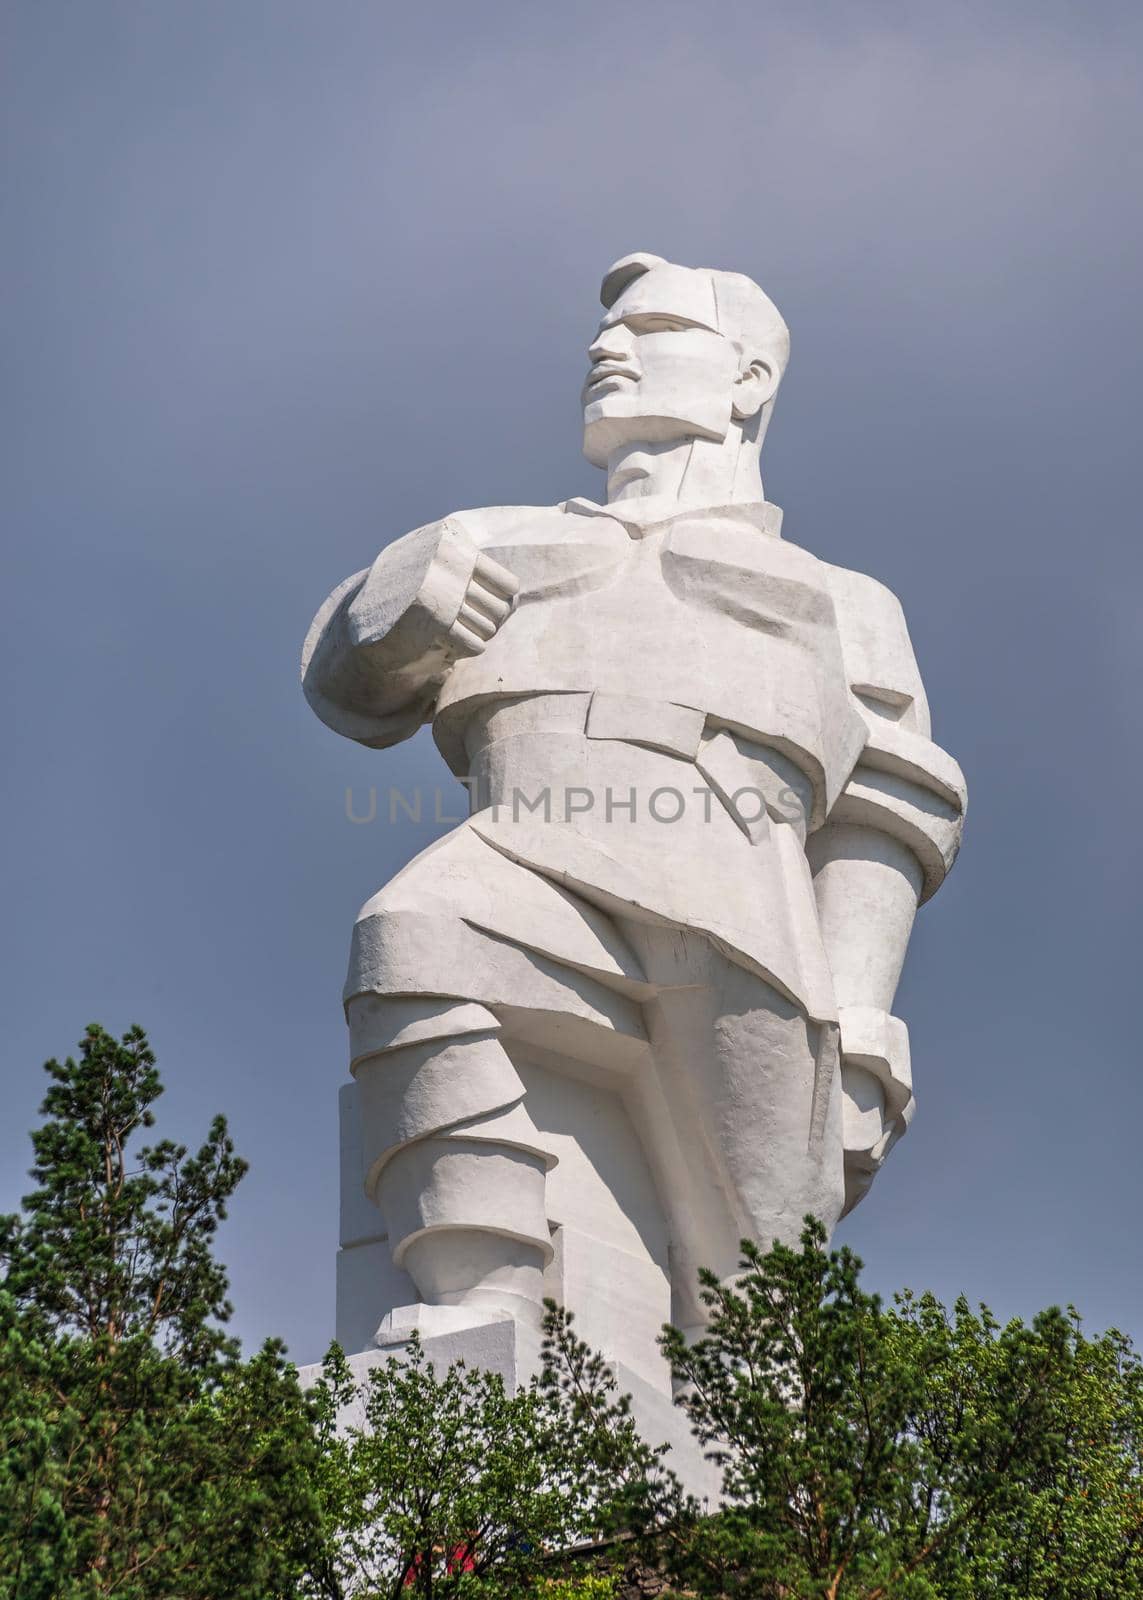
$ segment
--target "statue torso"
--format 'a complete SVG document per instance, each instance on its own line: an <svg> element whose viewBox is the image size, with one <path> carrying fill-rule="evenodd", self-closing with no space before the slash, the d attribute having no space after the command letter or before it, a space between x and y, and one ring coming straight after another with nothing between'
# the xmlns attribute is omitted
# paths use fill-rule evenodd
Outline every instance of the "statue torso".
<svg viewBox="0 0 1143 1600"><path fill-rule="evenodd" d="M781 515L768 506L683 514L634 534L609 515L582 513L570 508L505 508L462 514L459 519L487 552L516 574L521 586L515 612L482 653L456 663L437 704L435 737L454 770L466 773L474 755L472 734L493 701L557 695L598 696L630 703L622 723L636 735L640 700L652 725L648 742L666 748L655 727L672 728L670 707L693 708L713 727L726 726L782 753L812 781L818 813L828 810L864 744L865 727L848 689L826 567L816 557L769 532Z"/></svg>

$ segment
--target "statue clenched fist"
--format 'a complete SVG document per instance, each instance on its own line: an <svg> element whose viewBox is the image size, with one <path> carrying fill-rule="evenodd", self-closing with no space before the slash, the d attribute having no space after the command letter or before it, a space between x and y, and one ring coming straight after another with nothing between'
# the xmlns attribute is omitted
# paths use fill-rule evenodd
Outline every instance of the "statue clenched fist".
<svg viewBox="0 0 1143 1600"><path fill-rule="evenodd" d="M511 572L480 551L458 520L448 518L401 538L382 552L346 613L352 644L359 646L398 636L417 653L441 651L449 657L479 653L509 615L518 586Z"/></svg>
<svg viewBox="0 0 1143 1600"><path fill-rule="evenodd" d="M447 518L411 532L385 548L367 572L359 572L336 589L313 622L303 655L303 686L313 708L323 720L367 744L387 744L407 735L422 719L454 661L480 653L509 616L519 587L514 575L480 549L457 519ZM386 689L376 688L379 675Z"/></svg>

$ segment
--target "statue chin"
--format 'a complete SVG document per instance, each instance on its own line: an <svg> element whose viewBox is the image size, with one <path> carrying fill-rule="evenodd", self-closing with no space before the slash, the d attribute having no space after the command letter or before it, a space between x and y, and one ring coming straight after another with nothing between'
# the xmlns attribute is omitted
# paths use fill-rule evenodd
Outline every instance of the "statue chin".
<svg viewBox="0 0 1143 1600"><path fill-rule="evenodd" d="M700 418L691 413L662 411L650 412L632 397L615 395L592 402L584 408L583 454L591 464L605 470L616 452L645 446L649 449L660 449L699 437L719 442L725 438L728 425L718 426L713 418Z"/></svg>

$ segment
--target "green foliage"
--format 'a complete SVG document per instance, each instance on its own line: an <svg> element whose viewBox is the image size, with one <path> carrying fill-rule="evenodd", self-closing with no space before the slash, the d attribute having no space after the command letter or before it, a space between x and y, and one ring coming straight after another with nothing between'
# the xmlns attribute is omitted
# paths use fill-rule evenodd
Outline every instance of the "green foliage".
<svg viewBox="0 0 1143 1600"><path fill-rule="evenodd" d="M1060 1449L1060 1420L1073 1370L1072 1332L1058 1311L1004 1328L960 1302L951 1318L929 1296L887 1312L858 1286L859 1264L848 1251L826 1252L822 1226L808 1218L799 1251L778 1245L766 1254L744 1243L741 1277L730 1287L704 1273L702 1294L711 1317L707 1336L691 1346L670 1329L663 1343L697 1435L724 1469L724 1504L718 1515L697 1524L674 1558L677 1570L697 1592L823 1600L957 1600L979 1593L966 1574L973 1559L983 1571L1027 1497L1027 1487L1051 1471Z"/></svg>
<svg viewBox="0 0 1143 1600"><path fill-rule="evenodd" d="M860 1289L858 1261L847 1251L827 1252L822 1228L808 1218L799 1249L743 1247L742 1274L729 1286L702 1274L708 1332L694 1345L670 1329L662 1341L694 1432L723 1468L723 1503L701 1516L658 1450L644 1444L609 1366L576 1336L571 1315L547 1303L541 1378L510 1396L497 1376L455 1365L439 1376L416 1341L400 1360L376 1364L361 1391L336 1345L308 1397L273 1341L245 1362L224 1329L230 1310L212 1239L245 1168L218 1118L197 1154L169 1141L143 1143L162 1086L145 1035L133 1028L120 1041L92 1026L75 1061L49 1062L43 1124L34 1134L33 1188L19 1216L0 1218L0 1600L346 1600L529 1595L555 1600L607 1600L621 1592L615 1565L649 1577L662 1564L688 1594L774 1600L1112 1600L1143 1594L1143 1365L1121 1334L1086 1337L1074 1312L1000 1326L987 1310L904 1293L890 1309Z"/></svg>
<svg viewBox="0 0 1143 1600"><path fill-rule="evenodd" d="M317 1507L310 1481L317 1451L306 1405L275 1344L244 1363L219 1326L229 1313L224 1272L211 1256L211 1239L243 1170L219 1118L196 1156L169 1141L138 1146L161 1088L148 1040L137 1027L118 1040L93 1025L85 1034L79 1059L46 1064L52 1082L42 1108L46 1121L33 1135L35 1184L20 1216L0 1219L0 1429L0 1595L6 1600L80 1600L111 1594L133 1600L164 1596L268 1600L287 1593L316 1549Z"/></svg>
<svg viewBox="0 0 1143 1600"><path fill-rule="evenodd" d="M517 1594L541 1577L546 1557L616 1519L615 1501L625 1485L645 1487L656 1456L641 1443L610 1373L571 1333L569 1317L552 1306L546 1320L548 1365L544 1378L509 1396L499 1376L454 1365L438 1377L415 1338L402 1358L374 1366L360 1391L338 1346L331 1347L315 1392L321 1450L320 1490L325 1512L329 1565L315 1593L375 1597ZM560 1597L609 1595L611 1579L594 1575L585 1579L545 1580L538 1591Z"/></svg>
<svg viewBox="0 0 1143 1600"><path fill-rule="evenodd" d="M561 1450L574 1453L577 1480L591 1510L591 1531L606 1538L621 1533L653 1538L665 1527L695 1516L697 1509L666 1462L669 1446L649 1447L641 1438L632 1414L630 1397L621 1393L610 1365L575 1334L573 1313L546 1299L540 1388L549 1398L559 1425Z"/></svg>
<svg viewBox="0 0 1143 1600"><path fill-rule="evenodd" d="M614 1600L618 1592L618 1578L611 1574L586 1574L582 1576L545 1580L536 1589L536 1600Z"/></svg>
<svg viewBox="0 0 1143 1600"><path fill-rule="evenodd" d="M1078 1317L1072 1311L1040 1395L1041 1451L1020 1473L1010 1473L974 1533L951 1544L936 1565L942 1596L951 1600L1101 1600L1143 1594L1143 1368L1127 1340L1114 1330L1091 1340L1083 1334ZM997 1332L986 1311L974 1317L962 1300L951 1319L931 1297L901 1296L899 1326L907 1339L927 1338L927 1330L945 1323L950 1353L941 1376L940 1401L929 1405L930 1448L945 1449L939 1428L951 1433L995 1386Z"/></svg>
<svg viewBox="0 0 1143 1600"><path fill-rule="evenodd" d="M30 1173L38 1186L23 1202L23 1215L0 1218L0 1257L7 1289L47 1333L80 1335L108 1348L135 1335L147 1337L186 1366L203 1365L230 1347L217 1325L229 1317L224 1269L211 1256L212 1238L247 1165L236 1156L223 1118L217 1117L196 1156L168 1140L136 1148L133 1141L154 1123L153 1105L162 1091L153 1053L141 1028L132 1027L120 1042L93 1024L82 1039L80 1058L45 1063L52 1082L40 1110L47 1121L31 1135L36 1159Z"/></svg>

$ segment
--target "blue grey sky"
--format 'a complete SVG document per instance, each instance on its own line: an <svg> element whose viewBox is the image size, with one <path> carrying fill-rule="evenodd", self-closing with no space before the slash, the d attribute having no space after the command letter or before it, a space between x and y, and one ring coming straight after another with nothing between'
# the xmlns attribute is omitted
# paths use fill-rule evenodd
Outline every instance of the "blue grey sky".
<svg viewBox="0 0 1143 1600"><path fill-rule="evenodd" d="M752 274L792 325L793 353L763 461L790 540L887 581L904 599L941 741L965 766L972 801L962 862L920 921L897 1005L911 1025L919 1115L868 1200L842 1228L883 1293L905 1284L986 1299L1003 1315L1066 1301L1143 1339L1139 923L1140 445L1143 132L1139 8L1106 4L913 4L852 0L394 5L377 0L7 0L0 25L4 248L0 257L4 482L3 1069L0 1208L23 1193L44 1057L68 1052L89 1019L150 1029L168 1085L161 1122L190 1140L222 1109L252 1167L221 1238L243 1338L283 1334L297 1360L314 1359L332 1332L336 1218L336 1090L346 1071L339 992L355 908L440 828L347 822L345 793L449 782L429 737L377 754L335 738L303 705L295 665L308 620L329 589L398 534L453 509L602 492L579 452L578 399L602 269L635 248Z"/></svg>

